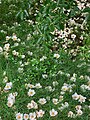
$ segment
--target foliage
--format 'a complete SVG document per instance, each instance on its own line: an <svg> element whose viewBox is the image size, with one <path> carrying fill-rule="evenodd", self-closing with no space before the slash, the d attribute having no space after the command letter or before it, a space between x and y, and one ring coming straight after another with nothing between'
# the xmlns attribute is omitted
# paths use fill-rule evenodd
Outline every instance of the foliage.
<svg viewBox="0 0 90 120"><path fill-rule="evenodd" d="M36 119L47 120L70 120L74 119L81 120L89 120L90 116L89 114L90 110L90 97L89 99L90 93L89 94L90 86L90 5L89 0L54 0L1 0L0 3L0 65L0 114L1 120L22 120L22 114L25 118L25 113L29 114L31 118L31 114L36 115ZM32 109L31 107L27 104L31 104ZM34 100L33 104L30 103Z"/></svg>

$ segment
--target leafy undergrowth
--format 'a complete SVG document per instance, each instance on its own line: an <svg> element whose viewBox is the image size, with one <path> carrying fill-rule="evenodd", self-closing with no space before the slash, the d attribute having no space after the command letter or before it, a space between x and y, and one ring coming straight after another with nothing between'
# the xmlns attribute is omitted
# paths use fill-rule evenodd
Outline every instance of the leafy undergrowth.
<svg viewBox="0 0 90 120"><path fill-rule="evenodd" d="M0 13L1 16L0 21L1 25L0 42L0 120L34 120L38 119L43 120L89 120L90 118L90 56L90 23L90 12L90 4L88 0L79 0L81 1L73 0L63 0L59 1L51 0L52 1L47 0L35 1L31 2L27 0L4 1L2 0L0 4L2 13Z"/></svg>

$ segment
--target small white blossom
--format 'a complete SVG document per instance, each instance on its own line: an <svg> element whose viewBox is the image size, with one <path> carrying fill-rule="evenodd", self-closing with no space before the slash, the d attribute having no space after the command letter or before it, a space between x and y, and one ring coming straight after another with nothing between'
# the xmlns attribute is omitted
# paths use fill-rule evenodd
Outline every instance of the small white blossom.
<svg viewBox="0 0 90 120"><path fill-rule="evenodd" d="M28 94L28 96L34 96L35 95L35 91L31 89L29 89Z"/></svg>
<svg viewBox="0 0 90 120"><path fill-rule="evenodd" d="M49 114L50 112L50 116L54 117L55 116L59 113L54 109L53 109L51 110L50 110Z"/></svg>

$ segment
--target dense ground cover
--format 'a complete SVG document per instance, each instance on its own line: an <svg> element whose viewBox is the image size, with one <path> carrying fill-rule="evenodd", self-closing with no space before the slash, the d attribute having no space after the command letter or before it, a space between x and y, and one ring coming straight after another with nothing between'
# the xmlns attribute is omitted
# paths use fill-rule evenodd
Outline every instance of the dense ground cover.
<svg viewBox="0 0 90 120"><path fill-rule="evenodd" d="M36 119L45 120L90 120L90 58L90 0L32 0L34 1L26 0L1 0L0 3L0 120L36 120Z"/></svg>

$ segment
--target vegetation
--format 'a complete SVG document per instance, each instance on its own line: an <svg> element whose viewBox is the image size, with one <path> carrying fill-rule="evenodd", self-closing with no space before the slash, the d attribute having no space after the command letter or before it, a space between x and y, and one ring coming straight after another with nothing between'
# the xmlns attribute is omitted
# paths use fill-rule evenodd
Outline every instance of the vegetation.
<svg viewBox="0 0 90 120"><path fill-rule="evenodd" d="M90 118L90 71L90 0L28 0L0 0L0 120L39 120L37 119L44 120L89 120Z"/></svg>

